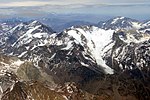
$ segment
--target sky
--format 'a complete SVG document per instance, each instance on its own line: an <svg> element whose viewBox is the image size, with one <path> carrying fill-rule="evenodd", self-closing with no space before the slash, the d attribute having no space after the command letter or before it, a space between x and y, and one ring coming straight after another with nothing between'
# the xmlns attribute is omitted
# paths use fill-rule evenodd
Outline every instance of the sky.
<svg viewBox="0 0 150 100"><path fill-rule="evenodd" d="M86 5L91 4L95 5L100 4L133 4L137 3L142 4L140 3L144 4L143 3L147 4L145 3L150 3L150 1L148 0L0 0L0 7L11 7L26 6L37 6L52 5L61 5L76 4L84 4L84 5L88 4Z"/></svg>
<svg viewBox="0 0 150 100"><path fill-rule="evenodd" d="M11 15L22 16L30 16L34 17L45 15L49 13L68 14L74 13L87 14L112 16L126 16L133 17L138 19L142 19L149 18L150 20L150 10L149 12L150 6L150 0L0 0L0 18L6 17Z"/></svg>

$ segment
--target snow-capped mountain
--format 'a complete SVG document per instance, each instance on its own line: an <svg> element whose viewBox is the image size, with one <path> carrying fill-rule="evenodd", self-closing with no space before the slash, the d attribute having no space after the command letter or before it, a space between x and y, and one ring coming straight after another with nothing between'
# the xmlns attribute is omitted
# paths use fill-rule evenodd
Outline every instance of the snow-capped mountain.
<svg viewBox="0 0 150 100"><path fill-rule="evenodd" d="M61 80L61 82L68 81L84 82L87 81L92 78L97 76L101 76L105 73L113 73L113 70L107 66L105 64L102 60L101 58L95 58L95 53L97 52L90 53L94 48L94 44L92 43L92 39L89 38L85 36L92 35L93 33L93 38L95 38L94 35L94 31L92 34L88 29L86 33L82 33L78 32L78 29L82 32L84 31L84 28L83 28L73 28L65 30L65 31L58 34L51 34L47 44L43 46L38 46L33 49L29 49L25 54L21 56L21 58L25 58L32 59L36 66L41 69L47 72L53 76L55 77L55 81ZM101 32L101 31L105 32L106 31L102 30L97 30L93 28L93 30ZM64 77L61 77L61 75L64 75ZM110 32L106 32L108 34ZM99 60L99 64L97 63ZM100 65L100 61L102 62ZM107 71L104 69L108 69ZM111 30L110 33L112 33ZM89 27L84 27L87 28ZM87 35L85 34L88 33ZM83 40L83 44L82 42Z"/></svg>
<svg viewBox="0 0 150 100"><path fill-rule="evenodd" d="M138 29L142 27L142 23L134 19L129 18L125 17L118 16L120 17L116 17L104 22L100 22L98 23L98 27L105 29L112 29L116 30L123 29Z"/></svg>
<svg viewBox="0 0 150 100"><path fill-rule="evenodd" d="M7 48L7 52L10 52L12 56L13 55L17 55L18 57L32 59L40 60L42 59L53 60L53 58L62 60L66 57L66 59L71 59L73 58L69 56L79 56L74 58L73 59L77 59L78 62L80 66L84 66L93 70L98 73L102 72L112 74L114 73L114 69L112 68L111 64L107 64L108 60L110 62L108 58L112 57L113 52L117 52L118 54L118 51L120 47L116 47L116 45L120 45L121 42L123 46L122 48L126 47L128 44L133 43L140 43L145 41L149 39L149 35L144 33L140 33L138 30L128 31L121 31L107 30L101 29L97 27L91 26L86 26L72 27L63 31L63 32L56 34L57 33L52 34L53 31L46 27L41 27L41 23L37 22L38 21L34 21L29 24L25 25L24 24L20 24L15 27L11 30L9 31L9 35L11 32L11 38L14 37L17 39L12 42L13 41L7 41L7 46L10 42L11 52ZM60 55L61 56L60 52L64 52L62 54L63 59L61 59ZM42 52L40 56L39 58L39 55L40 52ZM88 65L91 63L92 67ZM27 30L25 31L21 32L23 31L21 30ZM88 63L84 61L86 61L87 59ZM49 54L50 55L45 55L45 54ZM75 51L77 52L79 53L75 53ZM127 52L123 52L123 54L125 53ZM81 56L82 58L79 57Z"/></svg>
<svg viewBox="0 0 150 100"><path fill-rule="evenodd" d="M96 62L99 65L105 68L106 68L106 72L111 73L113 73L113 70L108 67L102 59L102 55L109 49L112 48L113 43L112 38L114 31L112 30L105 31L105 30L97 28L98 27L80 26L82 27L78 27L76 28L72 27L71 29L64 31L64 34L66 34L70 37L74 38L76 40L72 41L75 42L75 43L80 45L84 47L85 53L86 54L90 55ZM65 48L62 49L71 49L72 45L72 42L70 41L68 41ZM100 44L102 45L99 45Z"/></svg>
<svg viewBox="0 0 150 100"><path fill-rule="evenodd" d="M22 23L16 26L4 34L3 37L0 38L4 40L3 41L1 45L5 48L6 52L10 52L9 53L12 51L16 51L12 53L15 53L13 54L17 53L19 54L25 52L23 51L27 51L30 48L37 46L45 45L47 43L46 39L50 36L49 35L53 33L53 30L50 28L37 21L30 21L32 22ZM20 50L19 47L22 47ZM9 50L8 48L9 46Z"/></svg>
<svg viewBox="0 0 150 100"><path fill-rule="evenodd" d="M115 73L119 71L132 70L137 65L131 66L129 66L128 63L124 63L125 59L131 59L131 63L133 60L132 58L128 56L131 49L127 48L132 45L134 46L133 50L134 52L132 53L138 54L135 49L134 48L138 48L137 44L138 45L142 44L144 42L149 41L150 36L143 33L141 33L137 31L122 31L106 30L93 26L80 26L78 27L72 27L63 31L63 32L56 34L55 33L51 35L46 39L47 43L43 45L38 46L34 46L33 48L21 53L21 54L16 53L19 57L32 60L34 61L36 67L49 72L53 76L58 77L56 78L60 79L61 75L65 75L65 80L63 76L61 81L70 80L70 76L71 78L72 76L73 81L79 80L77 77L80 77L82 81L86 79L87 80L91 78L89 77L98 76L104 74L104 73L111 74ZM24 48L21 46L17 48ZM89 76L89 72L90 74L92 76ZM134 54L131 55L134 57ZM83 71L84 69L84 73L83 75Z"/></svg>
<svg viewBox="0 0 150 100"><path fill-rule="evenodd" d="M107 52L104 56L105 61L108 66L112 66L113 69L118 72L119 71L123 71L127 70L132 72L134 70L139 70L137 71L144 69L148 69L149 63L148 65L150 55L148 54L149 50L148 48L149 46L150 35L145 36L145 34L142 35L142 33L137 33L133 35L129 33L126 34L126 33L118 31L119 32L116 32L113 39L115 40L115 43L111 51L111 53L109 52ZM123 38L124 35L124 40ZM139 74L140 76L140 73Z"/></svg>
<svg viewBox="0 0 150 100"><path fill-rule="evenodd" d="M118 17L107 22L105 27L104 25L100 28L91 25L89 26L73 26L59 33L54 33L52 29L41 23L37 21L33 21L25 23L21 23L8 31L0 38L4 40L1 43L2 51L5 55L9 55L8 57L2 56L0 58L0 63L1 69L0 78L7 78L5 85L0 83L0 91L4 100L21 92L24 94L17 97L20 99L30 99L43 98L48 99L50 95L49 94L55 95L59 97L63 100L71 98L70 94L71 95L75 94L74 92L70 92L70 87L66 86L61 91L61 93L68 93L66 94L60 94L60 88L57 90L53 90L57 83L63 85L67 82L74 82L79 84L83 89L88 90L92 93L90 89L97 84L96 87L99 92L104 89L109 90L110 96L114 96L117 90L118 95L123 96L118 93L122 93L122 89L127 88L134 88L131 86L126 86L129 84L135 84L136 86L140 86L138 81L142 79L143 85L148 84L143 82L144 79L147 83L147 78L149 78L150 55L150 34L144 31L143 25L148 26L148 24L142 24L135 20L123 17ZM144 90L141 92L137 91L142 90L135 86L137 92L129 91L129 93L139 95L149 95L147 94L142 94ZM114 84L116 85L120 85L121 89L114 88ZM38 96L36 95L38 90L42 90L41 91ZM6 86L7 82L11 84L7 88ZM81 85L87 85L88 89L86 88ZM50 93L42 96L45 93ZM14 56L16 57L10 57L10 55ZM53 88L51 91L51 85ZM104 86L101 84L105 84Z"/></svg>
<svg viewBox="0 0 150 100"><path fill-rule="evenodd" d="M102 57L106 51L112 48L114 42L112 39L114 31L112 30L108 30L108 31L101 29L98 28L93 26L94 27L84 26L81 27L73 27L69 29L66 29L65 31L58 34L52 34L48 40L49 43L46 44L48 45L50 49L52 45L56 50L52 52L52 51L49 53L54 53L51 58L53 58L58 54L56 54L58 50L61 51L57 53L63 52L67 52L62 56L70 56L73 55L75 49L76 51L75 56L79 56L78 55L83 57L83 62L81 58L81 62L78 57L80 65L87 66L85 67L90 67L88 62L85 62L84 60L88 60L89 62L94 63L99 66L101 66L100 69L104 69L106 73L113 73L113 70L105 64L105 61L103 61ZM37 49L41 47L38 47L29 52L35 51L35 52L39 51ZM66 58L70 59L68 57ZM97 71L99 70L97 69L96 69ZM64 57L63 59L65 59ZM100 44L102 45L99 45Z"/></svg>

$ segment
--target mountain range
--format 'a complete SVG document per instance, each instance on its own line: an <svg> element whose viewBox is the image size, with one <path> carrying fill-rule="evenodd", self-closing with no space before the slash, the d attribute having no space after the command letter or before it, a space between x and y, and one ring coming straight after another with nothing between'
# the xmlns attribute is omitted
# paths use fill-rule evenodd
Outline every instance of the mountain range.
<svg viewBox="0 0 150 100"><path fill-rule="evenodd" d="M64 24L60 27L59 27L54 30L50 27L38 21L34 20L26 22L16 23L11 24L4 22L0 24L0 53L1 51L0 64L1 68L0 73L0 91L2 100L29 100L33 99L38 100L40 99L45 100L113 100L120 98L119 100L148 100L150 96L150 88L149 84L150 80L150 70L149 72L150 64L150 25L149 21L143 22L138 21L134 19L119 16L104 22L100 22L97 24L92 24L87 22L77 21ZM56 32L57 29L60 31L62 32Z"/></svg>

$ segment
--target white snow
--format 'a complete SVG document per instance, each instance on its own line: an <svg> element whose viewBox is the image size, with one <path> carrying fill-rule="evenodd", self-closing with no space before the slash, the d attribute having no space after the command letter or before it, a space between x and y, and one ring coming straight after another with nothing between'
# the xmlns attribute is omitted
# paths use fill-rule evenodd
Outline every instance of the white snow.
<svg viewBox="0 0 150 100"><path fill-rule="evenodd" d="M68 35L69 35L75 38L76 41L83 46L86 45L88 46L88 50L87 51L91 52L93 57L96 60L97 64L103 67L104 67L104 68L107 74L108 73L113 74L113 70L105 64L105 62L102 58L102 57L105 51L106 52L108 49L112 48L113 44L112 43L112 38L114 31L112 30L106 30L108 31L101 29L100 29L96 27L92 27L92 31L84 31L84 30L80 28L76 28L76 30L72 30L68 31ZM87 42L86 42L82 40L83 38L86 39ZM78 34L77 32L78 30Z"/></svg>
<svg viewBox="0 0 150 100"><path fill-rule="evenodd" d="M120 17L120 19L124 19L126 17Z"/></svg>
<svg viewBox="0 0 150 100"><path fill-rule="evenodd" d="M122 21L122 25L124 22L126 21Z"/></svg>
<svg viewBox="0 0 150 100"><path fill-rule="evenodd" d="M55 57L56 53L54 53L51 57L50 59L53 59Z"/></svg>
<svg viewBox="0 0 150 100"><path fill-rule="evenodd" d="M35 49L35 48L39 46L34 45L31 49L31 51Z"/></svg>
<svg viewBox="0 0 150 100"><path fill-rule="evenodd" d="M146 34L148 33L145 31L149 31L150 33L150 28L146 28L146 29L141 30L138 32L145 33L145 35L149 35L150 37L150 34Z"/></svg>
<svg viewBox="0 0 150 100"><path fill-rule="evenodd" d="M33 37L36 38L48 37L47 33L37 33L33 34Z"/></svg>
<svg viewBox="0 0 150 100"><path fill-rule="evenodd" d="M70 41L68 42L66 47L61 49L62 50L67 50L71 48L73 46L72 41Z"/></svg>
<svg viewBox="0 0 150 100"><path fill-rule="evenodd" d="M80 62L82 65L88 67L90 65L83 63L85 62Z"/></svg>
<svg viewBox="0 0 150 100"><path fill-rule="evenodd" d="M70 30L69 32L68 30L68 35L72 36L78 41L76 42L82 43L81 36L78 34L80 33L78 33L74 30Z"/></svg>
<svg viewBox="0 0 150 100"><path fill-rule="evenodd" d="M39 25L35 27L30 29L26 32L26 35L31 35L32 32L42 26L40 25Z"/></svg>
<svg viewBox="0 0 150 100"><path fill-rule="evenodd" d="M104 26L106 23L103 23Z"/></svg>
<svg viewBox="0 0 150 100"><path fill-rule="evenodd" d="M25 25L22 23L18 25L9 31L12 33L14 30L18 29L19 30Z"/></svg>
<svg viewBox="0 0 150 100"><path fill-rule="evenodd" d="M12 91L14 87L15 84L14 84L10 87L10 91Z"/></svg>
<svg viewBox="0 0 150 100"><path fill-rule="evenodd" d="M134 28L137 29L139 29L143 26L137 22L131 22Z"/></svg>
<svg viewBox="0 0 150 100"><path fill-rule="evenodd" d="M29 50L30 46L28 46L24 48L28 49L26 50Z"/></svg>
<svg viewBox="0 0 150 100"><path fill-rule="evenodd" d="M13 31L18 30L19 30L20 34L19 32L19 37L12 45L12 47L17 47L17 48L23 45L28 44L33 41L33 43L31 45L41 46L45 45L48 41L44 41L49 38L49 34L46 32L36 32L36 30L41 31L42 31L42 25L37 22L39 21L33 21L33 22L27 25L27 24L22 23L18 25L14 28L9 31L11 33L13 33ZM20 30L23 29L22 28L26 30L24 31ZM34 42L33 39L34 41L35 39L35 44L33 44ZM29 47L29 45L27 48L28 51Z"/></svg>
<svg viewBox="0 0 150 100"><path fill-rule="evenodd" d="M132 42L137 43L143 42L150 39L150 35L148 34L142 34L137 31L137 34L141 34L142 36L138 39L136 39L134 35L130 33L127 33L126 36L127 39L123 39L125 38L120 36L120 39L125 42L129 44L130 43Z"/></svg>
<svg viewBox="0 0 150 100"><path fill-rule="evenodd" d="M113 19L112 23L110 24L114 24L121 18L117 18Z"/></svg>
<svg viewBox="0 0 150 100"><path fill-rule="evenodd" d="M147 21L147 22L142 25L144 26L149 26L150 25L150 21Z"/></svg>
<svg viewBox="0 0 150 100"><path fill-rule="evenodd" d="M36 21L34 21L31 23L29 24L32 25L33 25L37 23L39 21L34 20Z"/></svg>
<svg viewBox="0 0 150 100"><path fill-rule="evenodd" d="M12 46L12 47L15 46L19 41L19 44L26 44L32 41L32 39L31 39L33 35L31 34L32 32L40 27L40 25L35 27L31 29L30 29L17 40ZM18 46L19 46L19 45L18 44Z"/></svg>
<svg viewBox="0 0 150 100"><path fill-rule="evenodd" d="M26 54L28 52L26 51L24 52L23 52L18 56L19 58Z"/></svg>

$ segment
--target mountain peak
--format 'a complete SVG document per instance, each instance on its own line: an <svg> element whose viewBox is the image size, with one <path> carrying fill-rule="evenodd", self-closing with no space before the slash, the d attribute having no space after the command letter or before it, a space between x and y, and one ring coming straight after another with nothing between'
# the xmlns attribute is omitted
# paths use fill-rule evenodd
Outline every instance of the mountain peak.
<svg viewBox="0 0 150 100"><path fill-rule="evenodd" d="M54 32L51 28L43 24L38 21L28 21L30 22L22 23L21 23L7 32L6 36L2 38L5 38L6 43L4 44L4 48L7 43L7 48L9 47L12 47L12 49L18 49L16 50L15 50L18 55L19 52L19 48L24 45L27 45L23 47L25 48L23 49L21 49L20 53L24 51L27 51L26 47L30 46L31 47L35 47L46 44L47 43L47 39L51 33L52 34ZM10 53L11 51L11 49L10 48L6 50L6 51Z"/></svg>
<svg viewBox="0 0 150 100"><path fill-rule="evenodd" d="M32 20L32 21L27 22L29 26L32 26L43 25L42 23L36 20Z"/></svg>
<svg viewBox="0 0 150 100"><path fill-rule="evenodd" d="M119 17L115 17L104 22L99 22L98 25L100 28L107 29L111 29L115 30L124 29L128 30L131 29L138 29L142 27L142 23L141 23L138 21L137 20L126 17L118 16Z"/></svg>
<svg viewBox="0 0 150 100"><path fill-rule="evenodd" d="M114 21L110 24L114 24L121 20L124 20L128 18L126 18L121 16L117 16L119 17L116 17L109 20L113 20Z"/></svg>

